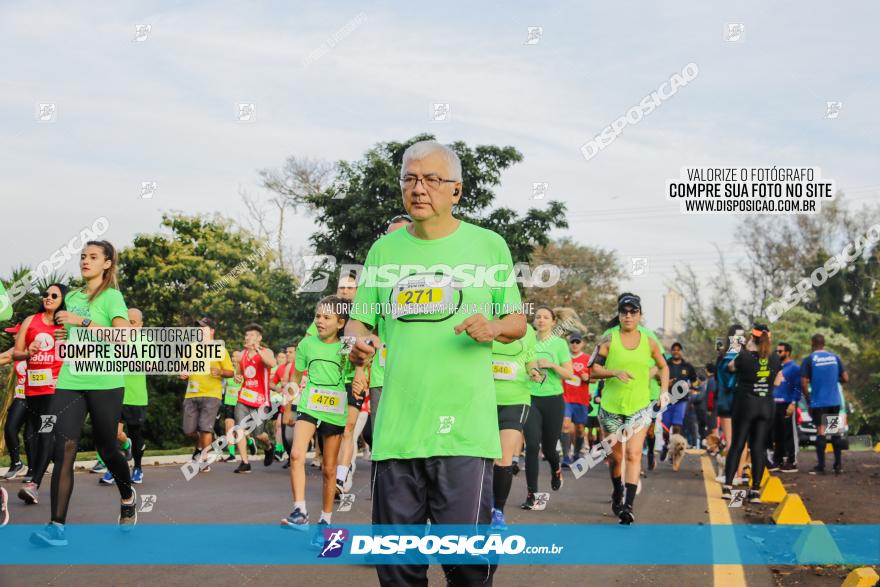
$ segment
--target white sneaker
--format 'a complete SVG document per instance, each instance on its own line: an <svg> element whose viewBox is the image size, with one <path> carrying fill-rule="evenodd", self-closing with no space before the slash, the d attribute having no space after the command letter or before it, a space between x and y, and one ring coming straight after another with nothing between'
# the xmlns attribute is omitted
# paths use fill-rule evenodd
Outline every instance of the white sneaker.
<svg viewBox="0 0 880 587"><path fill-rule="evenodd" d="M747 483L748 479L744 477L735 477L733 480L733 485L736 486L743 485Z"/></svg>
<svg viewBox="0 0 880 587"><path fill-rule="evenodd" d="M725 475L723 473L718 475L715 478L716 482L723 483L724 483L725 479Z"/></svg>

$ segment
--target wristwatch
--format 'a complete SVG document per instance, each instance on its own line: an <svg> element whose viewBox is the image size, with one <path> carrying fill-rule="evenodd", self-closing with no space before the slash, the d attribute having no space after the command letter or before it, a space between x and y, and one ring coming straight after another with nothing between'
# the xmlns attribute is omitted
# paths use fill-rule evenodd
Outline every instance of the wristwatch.
<svg viewBox="0 0 880 587"><path fill-rule="evenodd" d="M87 328L89 327L92 321L90 319L86 318L84 318L82 322L82 327Z"/></svg>

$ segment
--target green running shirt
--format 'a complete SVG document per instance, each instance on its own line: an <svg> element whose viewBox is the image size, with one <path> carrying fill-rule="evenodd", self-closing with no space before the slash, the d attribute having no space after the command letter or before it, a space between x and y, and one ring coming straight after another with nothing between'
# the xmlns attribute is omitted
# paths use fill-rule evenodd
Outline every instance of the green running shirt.
<svg viewBox="0 0 880 587"><path fill-rule="evenodd" d="M630 416L649 405L651 400L649 389L649 372L654 363L650 348L649 337L640 331L639 344L635 349L628 349L623 346L620 336L620 330L611 331L611 340L605 366L607 370L615 371L620 370L625 371L631 375L632 379L626 383L615 377L606 379L600 405L605 412L626 416Z"/></svg>

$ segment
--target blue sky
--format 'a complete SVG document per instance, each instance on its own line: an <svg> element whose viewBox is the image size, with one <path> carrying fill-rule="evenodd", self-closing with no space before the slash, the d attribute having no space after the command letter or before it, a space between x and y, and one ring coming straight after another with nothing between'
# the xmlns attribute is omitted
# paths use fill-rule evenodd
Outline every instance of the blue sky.
<svg viewBox="0 0 880 587"><path fill-rule="evenodd" d="M625 284L645 297L648 324L659 325L661 294L671 279L673 263L690 261L703 276L715 270L714 243L736 257L736 217L685 216L663 197L664 182L685 166L710 165L815 166L853 196L853 205L880 199L878 160L878 9L876 3L742 3L736 7L679 2L647 6L635 1L589 6L574 2L519 7L506 3L451 2L437 5L336 3L332 5L217 1L213 2L120 2L102 5L68 2L0 6L0 190L6 222L0 240L0 273L20 263L36 264L100 215L111 220L107 238L124 245L135 233L155 231L162 211L215 212L244 219L239 188L259 194L257 170L280 165L290 154L332 160L356 158L377 142L432 132L443 142L514 145L526 159L503 175L497 203L522 211L543 204L532 199L532 182L549 182L549 197L568 203L571 228L556 235L617 250L626 263L630 256L648 256L650 272ZM699 65L698 77L588 162L578 148L691 61ZM290 227L291 246L303 248L314 221L302 215ZM351 20L361 22L316 61L303 62ZM36 122L37 103L56 103L57 122ZM236 121L236 103L256 103L256 122ZM450 103L450 121L433 122L428 115L434 102ZM724 40L726 23L743 23L745 32L739 43ZM150 201L139 198L141 181L156 181L159 189ZM842 101L840 118L824 119L825 102ZM528 26L544 27L538 44L525 45ZM144 42L133 42L136 24L150 24L152 29Z"/></svg>

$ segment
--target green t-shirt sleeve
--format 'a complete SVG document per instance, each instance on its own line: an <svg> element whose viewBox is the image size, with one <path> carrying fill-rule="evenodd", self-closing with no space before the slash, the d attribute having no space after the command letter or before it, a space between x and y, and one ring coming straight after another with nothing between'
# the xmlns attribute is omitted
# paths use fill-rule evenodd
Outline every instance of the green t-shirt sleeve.
<svg viewBox="0 0 880 587"><path fill-rule="evenodd" d="M128 309L125 303L123 296L119 290L113 289L107 289L101 296L100 302L102 306L102 311L106 316L111 326L112 320L118 317L128 320Z"/></svg>
<svg viewBox="0 0 880 587"><path fill-rule="evenodd" d="M511 313L522 312L522 305L520 293L516 283L512 259L509 249L503 239L495 234L499 249L499 259L498 264L504 267L496 271L495 278L504 286L492 289L492 299L497 317L502 317Z"/></svg>
<svg viewBox="0 0 880 587"><path fill-rule="evenodd" d="M299 345L296 350L295 361L294 366L297 372L301 372L305 371L308 363L308 356L307 356L309 344L308 339L304 339Z"/></svg>
<svg viewBox="0 0 880 587"><path fill-rule="evenodd" d="M12 304L2 283L0 283L0 322L11 319L13 312Z"/></svg>
<svg viewBox="0 0 880 587"><path fill-rule="evenodd" d="M557 338L554 342L555 361L557 365L562 365L566 362L571 360L571 354L568 349L566 342L562 338Z"/></svg>
<svg viewBox="0 0 880 587"><path fill-rule="evenodd" d="M350 315L351 319L357 320L371 327L375 327L380 314L379 303L379 290L375 279L359 282L353 304L353 310ZM362 275L368 276L377 274L373 268L377 266L376 251L377 242L371 246L366 258Z"/></svg>

